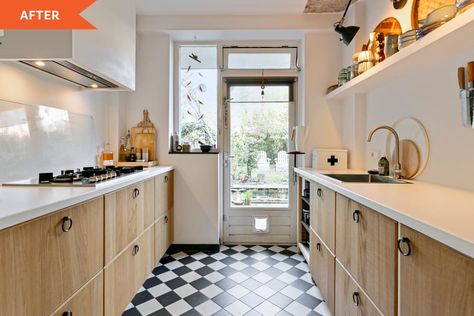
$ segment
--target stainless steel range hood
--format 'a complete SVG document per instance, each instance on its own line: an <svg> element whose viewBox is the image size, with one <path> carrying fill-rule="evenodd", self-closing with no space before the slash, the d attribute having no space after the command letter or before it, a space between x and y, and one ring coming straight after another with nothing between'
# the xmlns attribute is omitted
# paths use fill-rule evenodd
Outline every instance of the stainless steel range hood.
<svg viewBox="0 0 474 316"><path fill-rule="evenodd" d="M97 89L117 88L119 87L115 84L84 69L68 61L62 60L20 60L21 63L28 65L37 69L74 83L83 87Z"/></svg>

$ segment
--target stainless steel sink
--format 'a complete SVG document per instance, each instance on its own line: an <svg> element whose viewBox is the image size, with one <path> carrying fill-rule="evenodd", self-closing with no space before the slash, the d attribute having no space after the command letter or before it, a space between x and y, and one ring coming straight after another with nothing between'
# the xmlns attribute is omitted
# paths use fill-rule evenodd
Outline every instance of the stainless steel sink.
<svg viewBox="0 0 474 316"><path fill-rule="evenodd" d="M383 176L366 174L323 174L326 176L338 180L342 182L361 183L376 183L397 184L409 184L410 182L398 179Z"/></svg>

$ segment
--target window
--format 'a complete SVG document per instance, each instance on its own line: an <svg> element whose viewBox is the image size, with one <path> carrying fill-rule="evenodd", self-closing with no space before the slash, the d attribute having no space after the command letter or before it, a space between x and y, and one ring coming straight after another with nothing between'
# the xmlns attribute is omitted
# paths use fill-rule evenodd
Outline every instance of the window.
<svg viewBox="0 0 474 316"><path fill-rule="evenodd" d="M179 65L178 99L179 105L177 111L178 123L178 131L180 139L180 143L189 142L193 149L199 147L199 141L211 145L215 145L217 141L217 112L218 80L217 57L217 46L213 45L182 45L178 47L179 59Z"/></svg>
<svg viewBox="0 0 474 316"><path fill-rule="evenodd" d="M226 69L235 69L233 70L242 69L265 69L269 70L276 69L297 69L297 48L286 47L276 48L238 48L232 47L230 48L224 48L224 54Z"/></svg>

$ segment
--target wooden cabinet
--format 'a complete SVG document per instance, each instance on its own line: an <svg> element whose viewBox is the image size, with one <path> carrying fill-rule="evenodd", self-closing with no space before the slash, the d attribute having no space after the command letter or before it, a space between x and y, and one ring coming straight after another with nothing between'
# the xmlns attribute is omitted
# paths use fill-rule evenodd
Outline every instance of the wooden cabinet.
<svg viewBox="0 0 474 316"><path fill-rule="evenodd" d="M168 249L172 242L173 231L172 230L172 210L169 212L164 214L155 224L155 264L161 259Z"/></svg>
<svg viewBox="0 0 474 316"><path fill-rule="evenodd" d="M350 277L339 263L336 263L335 300L335 304L336 306L334 315L338 316L377 316L381 315L367 297Z"/></svg>
<svg viewBox="0 0 474 316"><path fill-rule="evenodd" d="M155 188L156 192L155 197L156 201L155 214L155 219L158 219L171 209L173 208L173 195L174 175L173 171L170 171L155 177Z"/></svg>
<svg viewBox="0 0 474 316"><path fill-rule="evenodd" d="M397 236L397 223L386 217L345 197L338 194L336 201L336 256L340 262L369 296L383 314L388 316L397 314L397 302L396 298L397 292L397 256L396 252Z"/></svg>
<svg viewBox="0 0 474 316"><path fill-rule="evenodd" d="M310 268L311 274L327 303L332 313L334 313L334 280L335 258L311 228L310 239Z"/></svg>
<svg viewBox="0 0 474 316"><path fill-rule="evenodd" d="M105 267L105 273L104 277L105 283L105 289L104 293L105 299L105 315L109 315L113 316L120 315L129 303L152 269L154 260L153 256L153 252L154 233L152 227L144 232L142 236L125 249L111 264Z"/></svg>
<svg viewBox="0 0 474 316"><path fill-rule="evenodd" d="M147 181L135 184L126 188L106 195L105 198L105 240L106 244L105 249L105 257L106 263L109 263L119 252L136 238L148 227L153 224L153 207L154 203L153 190L153 179Z"/></svg>
<svg viewBox="0 0 474 316"><path fill-rule="evenodd" d="M335 251L335 192L327 188L316 183L311 183L311 193L310 222L311 226L318 235L326 244L333 254Z"/></svg>
<svg viewBox="0 0 474 316"><path fill-rule="evenodd" d="M104 222L103 198L99 198L31 221L11 228L0 231L0 248L2 252L0 256L0 304L3 315L46 315L51 313L101 270L103 266L104 254L103 232Z"/></svg>
<svg viewBox="0 0 474 316"><path fill-rule="evenodd" d="M61 316L70 315L74 316L78 315L97 316L101 316L104 314L103 297L103 274L102 272L81 289L62 306L51 315L54 316Z"/></svg>
<svg viewBox="0 0 474 316"><path fill-rule="evenodd" d="M459 315L474 315L474 259L469 258L438 242L405 226L400 225L399 255L400 285L400 315L406 316ZM401 254L402 250L405 255Z"/></svg>

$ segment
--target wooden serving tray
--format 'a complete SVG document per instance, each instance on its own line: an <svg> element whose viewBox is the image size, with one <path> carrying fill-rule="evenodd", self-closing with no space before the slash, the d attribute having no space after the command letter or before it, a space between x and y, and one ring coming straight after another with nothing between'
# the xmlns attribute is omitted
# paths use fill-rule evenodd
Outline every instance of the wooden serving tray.
<svg viewBox="0 0 474 316"><path fill-rule="evenodd" d="M133 167L142 166L146 168L156 166L158 165L158 161L151 161L147 162L116 162L115 166L120 167Z"/></svg>

